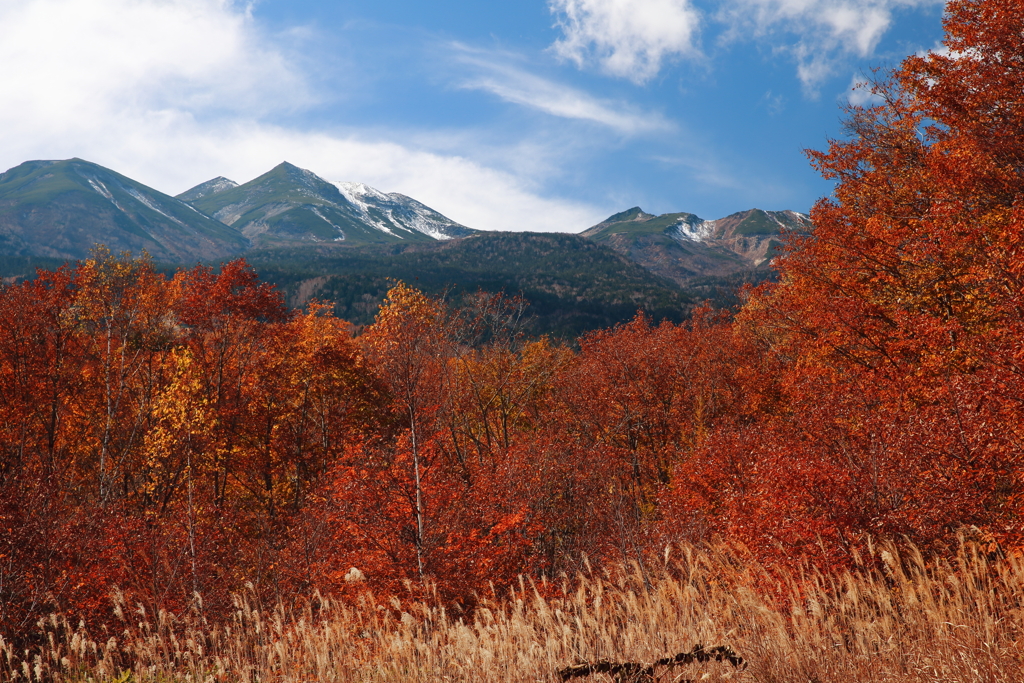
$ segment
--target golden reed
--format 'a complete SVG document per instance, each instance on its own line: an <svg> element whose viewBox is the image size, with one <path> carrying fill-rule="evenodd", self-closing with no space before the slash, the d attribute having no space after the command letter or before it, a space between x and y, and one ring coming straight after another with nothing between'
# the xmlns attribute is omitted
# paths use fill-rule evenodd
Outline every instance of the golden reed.
<svg viewBox="0 0 1024 683"><path fill-rule="evenodd" d="M39 623L41 647L21 652L0 638L0 680L23 682L161 683L530 682L560 680L560 673L593 662L655 662L673 652L689 652L697 643L719 644L744 660L745 668L728 666L712 658L695 658L655 672L648 680L795 683L918 681L1024 681L1024 562L1016 555L996 557L966 542L951 560L927 560L915 548L886 543L872 547L869 558L854 571L833 575L810 571L785 575L759 565L739 549L683 549L656 568L631 566L561 581L562 597L552 598L555 586L522 582L505 598L481 599L472 614L459 614L435 604L379 600L367 592L355 605L317 598L301 609L263 609L244 595L237 596L231 622L212 626L198 615L147 614L140 606L131 610L115 595L115 611L124 626L120 632L99 634L58 614ZM609 669L584 680L609 681L614 672Z"/></svg>

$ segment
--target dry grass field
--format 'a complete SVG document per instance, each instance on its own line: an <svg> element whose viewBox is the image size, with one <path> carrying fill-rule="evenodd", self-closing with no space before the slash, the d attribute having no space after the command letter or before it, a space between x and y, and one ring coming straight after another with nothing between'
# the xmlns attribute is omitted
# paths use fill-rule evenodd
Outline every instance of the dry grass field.
<svg viewBox="0 0 1024 683"><path fill-rule="evenodd" d="M298 610L262 609L240 595L230 624L209 627L197 613L181 618L117 604L121 632L97 632L58 615L40 624L46 643L36 651L19 651L0 640L0 679L27 683L39 681L267 683L374 682L526 682L562 680L557 672L570 665L606 661L647 663L701 646L728 646L746 661L743 667L712 660L654 668L653 679L598 672L577 681L736 681L792 683L923 681L1024 681L1024 563L1016 556L995 558L968 544L951 560L928 562L917 550L888 543L875 546L858 571L832 576L809 572L784 576L768 571L737 550L677 551L653 566L632 566L613 572L579 577L559 585L522 583L504 599L482 599L475 612L459 614L431 604L406 604L365 594L356 605L320 600Z"/></svg>

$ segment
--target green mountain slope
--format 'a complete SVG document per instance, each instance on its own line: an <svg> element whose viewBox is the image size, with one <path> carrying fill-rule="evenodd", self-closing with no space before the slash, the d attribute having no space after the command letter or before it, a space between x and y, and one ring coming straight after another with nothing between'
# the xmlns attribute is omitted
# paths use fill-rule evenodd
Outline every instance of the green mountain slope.
<svg viewBox="0 0 1024 683"><path fill-rule="evenodd" d="M114 251L148 252L157 260L185 263L199 260L225 258L239 254L249 246L248 240L235 230L197 211L187 204L101 166L78 159L61 161L30 161L0 174L0 256L84 259L96 243L103 243Z"/></svg>

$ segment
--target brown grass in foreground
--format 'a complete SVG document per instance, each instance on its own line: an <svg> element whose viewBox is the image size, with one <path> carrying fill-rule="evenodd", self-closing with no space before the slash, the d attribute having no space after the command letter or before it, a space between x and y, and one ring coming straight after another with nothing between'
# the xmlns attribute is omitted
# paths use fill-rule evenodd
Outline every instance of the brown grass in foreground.
<svg viewBox="0 0 1024 683"><path fill-rule="evenodd" d="M968 544L950 561L927 562L918 551L886 543L872 550L878 562L854 572L831 576L811 572L779 580L738 551L685 551L656 570L633 567L600 576L581 577L565 598L544 598L545 587L522 583L507 600L485 600L470 616L456 615L442 607L377 600L367 593L356 605L320 600L301 610L262 610L240 595L230 624L209 627L197 613L179 617L116 605L124 629L118 633L97 633L57 615L39 624L47 644L35 651L18 651L0 638L0 679L16 681L157 681L310 683L324 681L555 681L563 667L584 662L611 661L651 662L700 644L729 646L748 663L743 671L718 661L695 662L660 672L660 680L845 682L898 681L1024 681L1024 564L1019 557L992 559ZM581 680L610 681L605 672Z"/></svg>

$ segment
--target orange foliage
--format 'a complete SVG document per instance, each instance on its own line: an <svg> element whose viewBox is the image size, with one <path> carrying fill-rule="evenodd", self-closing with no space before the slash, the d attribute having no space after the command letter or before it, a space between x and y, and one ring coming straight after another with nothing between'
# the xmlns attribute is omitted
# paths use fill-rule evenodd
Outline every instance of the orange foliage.
<svg viewBox="0 0 1024 683"><path fill-rule="evenodd" d="M864 534L908 534L923 546L940 547L962 525L976 525L1012 544L1021 544L1020 493L1022 377L1019 364L1022 326L1021 234L1024 143L1021 131L1024 7L1008 0L950 2L946 19L948 53L912 57L873 85L883 103L849 110L849 139L832 141L829 150L810 154L825 177L838 181L834 199L822 199L813 210L814 234L794 241L781 263L782 281L755 293L739 315L738 330L781 364L778 377L786 410L717 434L706 446L712 467L680 494L698 496L721 532L788 555L802 546L834 563L846 560ZM727 460L740 463L730 478L717 477Z"/></svg>

